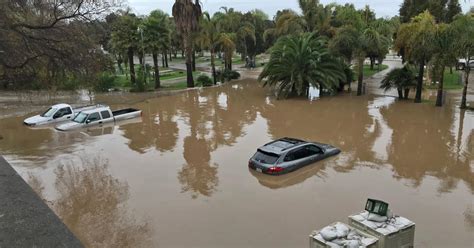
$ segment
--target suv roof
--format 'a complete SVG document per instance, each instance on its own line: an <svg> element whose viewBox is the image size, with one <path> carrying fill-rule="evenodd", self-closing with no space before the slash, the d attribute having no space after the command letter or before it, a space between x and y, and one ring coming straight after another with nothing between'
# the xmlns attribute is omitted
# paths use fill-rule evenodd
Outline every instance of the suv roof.
<svg viewBox="0 0 474 248"><path fill-rule="evenodd" d="M285 137L271 142L266 144L260 148L258 149L268 152L276 154L280 154L288 150L299 146L303 144L308 144L309 142L297 139Z"/></svg>

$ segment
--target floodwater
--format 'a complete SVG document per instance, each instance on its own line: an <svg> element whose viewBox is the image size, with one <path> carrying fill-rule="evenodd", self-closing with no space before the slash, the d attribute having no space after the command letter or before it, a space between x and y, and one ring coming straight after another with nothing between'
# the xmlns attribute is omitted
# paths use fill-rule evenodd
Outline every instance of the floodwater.
<svg viewBox="0 0 474 248"><path fill-rule="evenodd" d="M110 104L113 108L134 107L144 110L142 119L120 125L73 133L62 133L49 129L30 129L21 125L23 119L33 113L10 114L0 120L0 152L46 201L86 246L97 247L308 247L308 236L311 231L336 221L347 222L347 216L362 210L367 198L378 198L388 202L395 213L406 217L416 223L416 247L473 247L474 229L474 113L458 110L459 93L449 95L445 108L436 108L429 104L415 104L386 96L369 95L360 97L345 95L310 101L296 99L277 101L253 79L247 79L215 88L187 91L179 94L146 99L143 95L99 96L98 101ZM286 136L333 144L342 150L341 154L285 176L271 177L249 171L247 163L257 147L271 140Z"/></svg>

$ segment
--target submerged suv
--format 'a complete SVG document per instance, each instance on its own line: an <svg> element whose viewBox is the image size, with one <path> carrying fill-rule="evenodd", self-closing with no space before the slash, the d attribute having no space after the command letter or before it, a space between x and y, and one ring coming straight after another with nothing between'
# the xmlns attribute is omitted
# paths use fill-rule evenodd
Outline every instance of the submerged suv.
<svg viewBox="0 0 474 248"><path fill-rule="evenodd" d="M339 154L340 150L330 145L313 142L309 142L292 138L282 138L269 143L259 148L253 157L249 161L249 167L252 169L262 173L273 175L279 175L291 172L308 165L331 156Z"/></svg>

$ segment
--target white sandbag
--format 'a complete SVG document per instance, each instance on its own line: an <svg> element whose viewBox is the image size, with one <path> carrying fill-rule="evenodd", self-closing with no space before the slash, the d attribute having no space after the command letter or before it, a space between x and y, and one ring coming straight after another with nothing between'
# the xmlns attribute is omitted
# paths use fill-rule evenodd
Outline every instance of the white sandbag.
<svg viewBox="0 0 474 248"><path fill-rule="evenodd" d="M360 240L362 238L355 230L351 230L347 236L347 239L352 240Z"/></svg>
<svg viewBox="0 0 474 248"><path fill-rule="evenodd" d="M331 241L337 238L337 232L336 228L332 226L329 226L322 229L319 234L323 237L323 239L327 241Z"/></svg>
<svg viewBox="0 0 474 248"><path fill-rule="evenodd" d="M330 246L332 248L342 248L344 247L331 242L326 242L326 245Z"/></svg>
<svg viewBox="0 0 474 248"><path fill-rule="evenodd" d="M338 239L339 238L343 238L347 237L347 236L349 233L350 229L345 225L341 223L337 223L335 226L337 234Z"/></svg>
<svg viewBox="0 0 474 248"><path fill-rule="evenodd" d="M359 241L355 240L346 240L344 243L344 247L351 248L359 248L360 245Z"/></svg>
<svg viewBox="0 0 474 248"><path fill-rule="evenodd" d="M341 239L335 239L331 241L331 242L336 244L340 246L344 246L345 242L345 240Z"/></svg>
<svg viewBox="0 0 474 248"><path fill-rule="evenodd" d="M377 214L372 213L368 215L367 220L368 220L376 222L386 222L388 220L387 216L381 216Z"/></svg>

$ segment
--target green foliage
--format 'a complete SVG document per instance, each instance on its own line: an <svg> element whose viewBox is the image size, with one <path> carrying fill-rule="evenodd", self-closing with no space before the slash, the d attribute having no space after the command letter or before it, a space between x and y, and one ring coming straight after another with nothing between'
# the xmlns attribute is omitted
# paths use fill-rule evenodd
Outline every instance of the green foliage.
<svg viewBox="0 0 474 248"><path fill-rule="evenodd" d="M217 73L217 77L221 79L221 82L224 82L239 79L240 77L240 73L234 70L225 69L224 71L218 71Z"/></svg>
<svg viewBox="0 0 474 248"><path fill-rule="evenodd" d="M307 94L308 86L321 87L329 89L338 87L341 81L346 81L346 77L342 66L340 60L330 54L326 40L313 34L306 33L301 35L288 36L280 38L271 50L271 57L269 63L264 67L263 71L260 75L259 80L264 82L264 86L273 86L277 88L278 96L285 98L292 95L296 95L301 96Z"/></svg>
<svg viewBox="0 0 474 248"><path fill-rule="evenodd" d="M202 85L204 87L208 87L213 85L213 81L212 80L209 76L203 74L199 76L198 76L197 80L198 84Z"/></svg>
<svg viewBox="0 0 474 248"><path fill-rule="evenodd" d="M115 87L116 87L116 82L117 78L115 75L108 73L101 73L103 74L99 76L97 84L95 86L94 90L97 92L107 92Z"/></svg>
<svg viewBox="0 0 474 248"><path fill-rule="evenodd" d="M414 88L416 85L416 71L412 67L407 65L402 68L397 68L392 70L388 73L387 74L381 82L380 88L385 90L386 91L390 90L391 89L400 89L402 90L406 88Z"/></svg>

